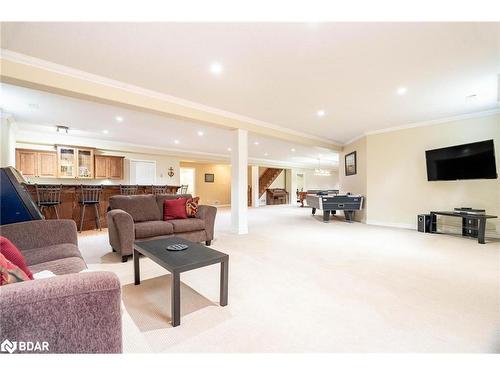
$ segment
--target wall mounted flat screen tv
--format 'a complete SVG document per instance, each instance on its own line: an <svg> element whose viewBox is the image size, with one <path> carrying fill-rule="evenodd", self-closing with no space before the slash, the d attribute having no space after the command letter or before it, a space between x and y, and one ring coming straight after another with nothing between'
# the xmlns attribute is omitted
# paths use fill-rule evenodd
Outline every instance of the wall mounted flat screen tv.
<svg viewBox="0 0 500 375"><path fill-rule="evenodd" d="M428 181L449 180L476 179L497 179L497 174L493 139L484 141L425 151L426 153L427 173Z"/></svg>

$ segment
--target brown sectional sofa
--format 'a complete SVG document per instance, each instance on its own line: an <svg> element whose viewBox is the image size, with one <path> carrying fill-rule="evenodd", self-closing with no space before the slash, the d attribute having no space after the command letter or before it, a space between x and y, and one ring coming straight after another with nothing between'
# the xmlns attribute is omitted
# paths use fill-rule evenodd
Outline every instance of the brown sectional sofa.
<svg viewBox="0 0 500 375"><path fill-rule="evenodd" d="M146 240L174 236L178 236L194 242L204 242L210 245L214 235L214 226L217 209L213 206L199 205L196 218L180 219L163 221L163 201L170 199L176 199L180 197L191 198L190 194L178 195L160 194L162 195L137 195L129 196L121 195L110 197L109 204L110 210L107 214L109 241L113 250L119 252L124 263L133 252L133 243L137 240Z"/></svg>
<svg viewBox="0 0 500 375"><path fill-rule="evenodd" d="M97 272L77 273L88 268L78 248L76 223L71 220L37 220L0 226L0 234L15 244L23 255L30 270L34 273L46 270L52 271L58 276L0 286L0 342L6 340L14 341L49 342L49 353L122 353L121 287L118 277L112 272Z"/></svg>

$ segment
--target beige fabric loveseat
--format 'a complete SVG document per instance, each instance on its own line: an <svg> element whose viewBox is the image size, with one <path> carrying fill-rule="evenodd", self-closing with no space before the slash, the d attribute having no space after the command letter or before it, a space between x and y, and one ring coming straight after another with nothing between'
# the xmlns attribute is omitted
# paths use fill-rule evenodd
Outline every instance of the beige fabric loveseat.
<svg viewBox="0 0 500 375"><path fill-rule="evenodd" d="M109 242L114 251L119 252L122 257L122 261L126 262L129 256L133 254L133 243L137 240L146 240L174 236L178 236L194 242L204 242L209 246L214 235L214 226L217 209L213 206L199 205L196 218L180 219L163 221L163 201L180 197L190 198L192 195L173 195L163 194L161 195L135 195L131 196L119 195L111 197L109 201L110 210L107 215Z"/></svg>

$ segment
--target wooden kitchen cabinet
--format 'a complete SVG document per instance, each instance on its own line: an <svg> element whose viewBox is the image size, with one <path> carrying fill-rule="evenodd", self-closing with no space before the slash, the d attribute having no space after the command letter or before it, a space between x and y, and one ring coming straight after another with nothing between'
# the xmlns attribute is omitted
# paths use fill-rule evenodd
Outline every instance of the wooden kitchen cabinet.
<svg viewBox="0 0 500 375"><path fill-rule="evenodd" d="M122 157L109 157L108 159L109 165L109 169L108 175L110 179L123 179L124 175L123 170L123 162L124 158Z"/></svg>
<svg viewBox="0 0 500 375"><path fill-rule="evenodd" d="M108 157L106 156L95 155L94 160L94 174L96 179L106 179L107 177L107 163Z"/></svg>
<svg viewBox="0 0 500 375"><path fill-rule="evenodd" d="M38 177L55 178L57 177L57 152L38 152Z"/></svg>
<svg viewBox="0 0 500 375"><path fill-rule="evenodd" d="M16 149L16 169L22 174L26 177L36 177L37 173L37 152L32 150Z"/></svg>
<svg viewBox="0 0 500 375"><path fill-rule="evenodd" d="M124 173L123 163L124 157L115 156L95 155L94 160L95 160L94 167L95 174L95 178L102 179L123 179Z"/></svg>
<svg viewBox="0 0 500 375"><path fill-rule="evenodd" d="M60 178L76 178L76 149L72 147L57 146L57 157L58 171L57 176Z"/></svg>
<svg viewBox="0 0 500 375"><path fill-rule="evenodd" d="M122 180L124 177L124 157L120 156L94 155L94 149L65 146L57 146L57 151L42 151L26 149L16 149L16 168L26 177L62 178L85 179L107 179Z"/></svg>
<svg viewBox="0 0 500 375"><path fill-rule="evenodd" d="M82 148L57 145L57 157L58 171L57 176L60 178L67 178L90 179L94 178L94 150L89 148Z"/></svg>
<svg viewBox="0 0 500 375"><path fill-rule="evenodd" d="M94 149L85 149L77 148L77 163L78 167L77 172L77 178L90 178L88 179L94 178Z"/></svg>
<svg viewBox="0 0 500 375"><path fill-rule="evenodd" d="M16 169L20 171L25 177L38 177L53 178L57 177L57 153L49 151L42 151L23 149L16 149Z"/></svg>

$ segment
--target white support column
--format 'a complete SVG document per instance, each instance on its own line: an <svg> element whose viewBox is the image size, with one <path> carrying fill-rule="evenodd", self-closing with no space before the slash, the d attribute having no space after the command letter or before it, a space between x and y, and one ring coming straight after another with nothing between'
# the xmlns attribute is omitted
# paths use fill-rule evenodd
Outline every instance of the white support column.
<svg viewBox="0 0 500 375"><path fill-rule="evenodd" d="M252 186L252 206L255 207L259 207L260 203L259 198L259 166L251 166Z"/></svg>
<svg viewBox="0 0 500 375"><path fill-rule="evenodd" d="M0 129L0 166L3 167L11 166L15 166L15 154L16 134L17 126L15 122L7 115L3 113L0 113L0 118L1 122Z"/></svg>
<svg viewBox="0 0 500 375"><path fill-rule="evenodd" d="M247 205L248 177L248 130L237 129L232 132L231 175L231 225L233 233L244 234L248 233Z"/></svg>
<svg viewBox="0 0 500 375"><path fill-rule="evenodd" d="M290 196L290 200L289 204L292 205L296 205L297 203L297 194L296 196L297 188L297 169L292 168L290 171L290 193L289 191Z"/></svg>
<svg viewBox="0 0 500 375"><path fill-rule="evenodd" d="M293 173L292 169L285 169L284 174L285 172L285 188L288 193L289 193L289 197L288 204L291 205L295 199L295 190L293 190L292 183L292 177Z"/></svg>

